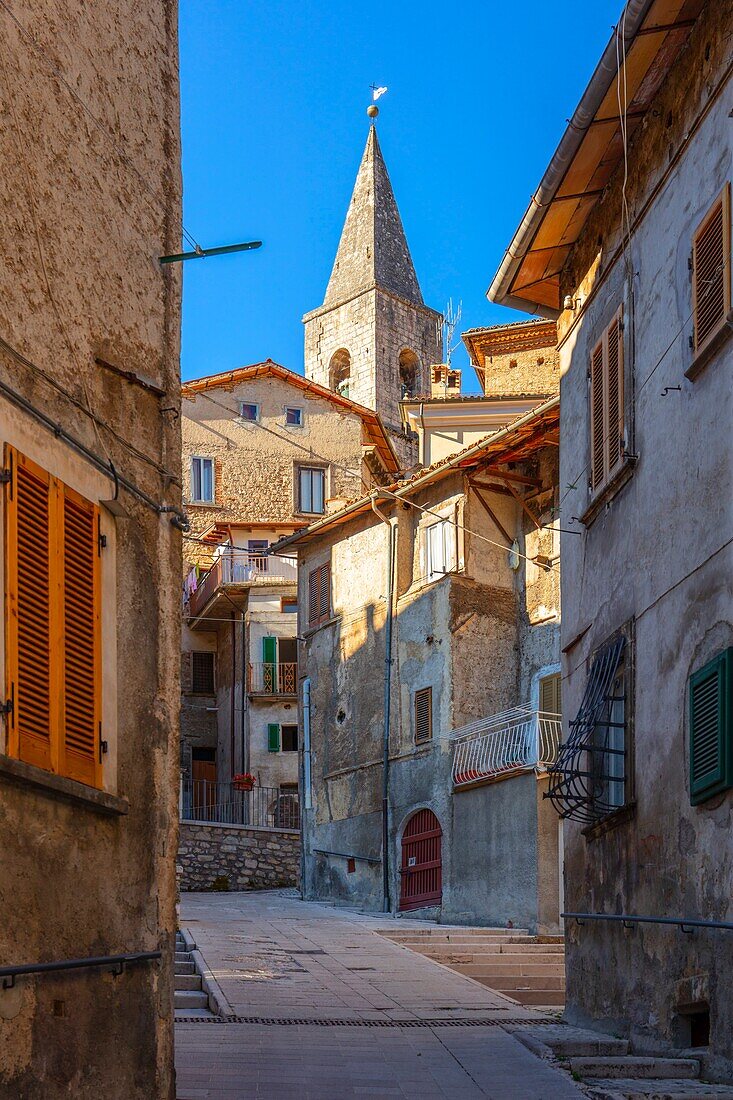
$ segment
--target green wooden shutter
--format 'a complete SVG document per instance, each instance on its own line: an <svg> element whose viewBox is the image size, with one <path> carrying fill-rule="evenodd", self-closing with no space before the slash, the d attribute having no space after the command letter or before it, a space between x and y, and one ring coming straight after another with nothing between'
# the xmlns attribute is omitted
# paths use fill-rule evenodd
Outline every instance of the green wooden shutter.
<svg viewBox="0 0 733 1100"><path fill-rule="evenodd" d="M280 726L276 723L268 724L268 752L280 752Z"/></svg>
<svg viewBox="0 0 733 1100"><path fill-rule="evenodd" d="M729 647L691 676L689 694L690 720L690 797L693 806L733 786L733 724L732 720L733 698L733 647Z"/></svg>
<svg viewBox="0 0 733 1100"><path fill-rule="evenodd" d="M265 692L274 693L275 689L276 681L277 639L272 636L266 636L262 638L263 680L263 688Z"/></svg>

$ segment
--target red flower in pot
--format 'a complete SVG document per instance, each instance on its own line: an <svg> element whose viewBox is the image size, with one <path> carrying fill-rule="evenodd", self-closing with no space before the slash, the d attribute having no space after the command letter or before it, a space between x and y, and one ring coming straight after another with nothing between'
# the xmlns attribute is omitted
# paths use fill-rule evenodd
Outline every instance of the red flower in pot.
<svg viewBox="0 0 733 1100"><path fill-rule="evenodd" d="M235 789L241 791L251 791L256 783L256 776L248 772L235 774L232 779L232 782Z"/></svg>

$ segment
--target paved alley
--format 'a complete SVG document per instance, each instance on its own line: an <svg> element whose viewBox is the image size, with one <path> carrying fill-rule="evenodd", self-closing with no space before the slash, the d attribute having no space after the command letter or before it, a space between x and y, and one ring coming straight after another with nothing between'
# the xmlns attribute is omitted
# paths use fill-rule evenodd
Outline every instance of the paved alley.
<svg viewBox="0 0 733 1100"><path fill-rule="evenodd" d="M275 892L182 895L181 924L191 934L221 990L227 1020L179 1019L176 1028L177 1100L275 1098L420 1097L490 1097L496 1100L567 1100L584 1095L568 1076L534 1055L511 1034L511 1027L540 1022L546 1018L378 934L395 925L394 920L303 902L287 891Z"/></svg>

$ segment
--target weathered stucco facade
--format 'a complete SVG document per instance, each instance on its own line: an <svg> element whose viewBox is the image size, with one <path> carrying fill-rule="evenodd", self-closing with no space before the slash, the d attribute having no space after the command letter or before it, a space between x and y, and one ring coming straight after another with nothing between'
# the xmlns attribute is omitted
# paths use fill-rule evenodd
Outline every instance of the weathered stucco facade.
<svg viewBox="0 0 733 1100"><path fill-rule="evenodd" d="M447 921L515 926L550 932L558 930L559 875L557 822L548 804L541 801L546 779L533 768L463 790L454 785L454 745L449 736L457 728L530 700L542 674L559 669L559 568L552 551L557 462L556 448L542 445L520 465L537 479L531 509L536 509L538 529L509 492L486 493L499 528L488 515L468 479L490 460L483 449L462 468L440 466L412 479L408 503L376 492L374 505L389 523L373 512L370 501L293 537L299 556L299 592L303 720L311 733L304 745L304 895L380 909L383 904L382 826L385 663L387 645L390 539L395 538L394 607L392 620L388 802L388 885L391 908L401 907L401 846L405 827L419 809L431 809L442 831L442 899L417 911ZM330 569L329 617L314 627L309 610L313 571ZM428 532L438 517L455 543L446 570L436 570L428 552ZM416 733L416 693L430 689L428 737ZM508 530L527 559L545 553L549 568L518 557L519 569L510 568ZM498 442L493 461L502 462Z"/></svg>
<svg viewBox="0 0 733 1100"><path fill-rule="evenodd" d="M13 15L41 49L31 45L5 11L0 16L1 150L0 209L4 260L0 278L0 439L14 467L0 494L4 578L0 646L1 699L15 704L0 724L1 957L5 966L139 952L163 953L113 976L110 966L18 977L14 988L0 990L0 1096L15 1100L173 1098L173 967L178 739L180 534L170 520L180 515L179 345L180 271L157 260L180 249L180 196L176 3L160 0L141 6L119 0L13 4ZM98 621L82 606L73 612L73 594L88 590L80 562L65 548L63 586L48 590L45 548L61 528L53 527L16 550L10 516L34 523L18 490L20 463L27 459L40 486L50 474L55 489L100 524L88 559L98 571ZM76 755L95 779L70 778L72 700L83 700L77 727L85 744ZM22 674L28 634L15 641L13 623L27 614L28 585L34 592L32 675ZM69 626L75 614L99 635L94 659ZM66 639L50 616L63 590ZM44 694L42 685L62 674L65 688ZM71 504L62 521L65 538L71 539ZM98 707L99 730L90 722L91 705ZM37 726L29 717L35 691ZM81 690L94 667L94 685ZM98 122L93 125L76 95Z"/></svg>
<svg viewBox="0 0 733 1100"><path fill-rule="evenodd" d="M566 802L566 910L604 917L627 914L675 920L730 921L733 886L733 790L698 797L690 784L703 765L692 760L693 675L733 645L732 475L733 369L730 329L730 212L723 203L721 253L701 285L692 249L697 231L731 180L729 43L733 25L733 7L727 2L699 4L673 37L688 44L670 68L669 52L654 72L653 96L635 107L637 128L629 148L626 200L629 220L621 231L623 163L593 205L560 273L560 301L572 306L560 313L562 526L580 533L563 535L563 667L566 710L571 719L578 715L596 655L609 640L624 636L622 784L614 811L593 815L593 795L588 800L591 822L578 822ZM730 994L733 942L730 931L701 928L686 936L675 924L624 925L599 919L567 924L568 1018L630 1037L641 1051L695 1046L708 1076L720 1079L733 1075L733 1007ZM592 474L592 359L601 338L621 315L621 453L610 478ZM704 356L694 347L706 322L700 305L721 323ZM719 716L715 736L733 752L731 724Z"/></svg>

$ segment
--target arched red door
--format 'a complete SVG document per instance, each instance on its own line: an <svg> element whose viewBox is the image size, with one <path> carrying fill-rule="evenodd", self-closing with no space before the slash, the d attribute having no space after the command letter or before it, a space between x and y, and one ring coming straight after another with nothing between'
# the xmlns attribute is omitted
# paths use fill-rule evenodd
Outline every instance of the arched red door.
<svg viewBox="0 0 733 1100"><path fill-rule="evenodd" d="M438 819L430 809L422 809L415 813L408 821L403 834L402 843L400 911L441 904L442 898L442 868L441 847L442 831Z"/></svg>

